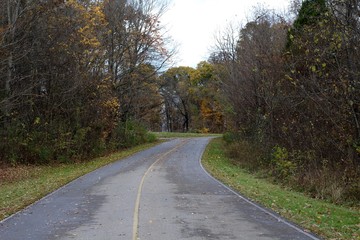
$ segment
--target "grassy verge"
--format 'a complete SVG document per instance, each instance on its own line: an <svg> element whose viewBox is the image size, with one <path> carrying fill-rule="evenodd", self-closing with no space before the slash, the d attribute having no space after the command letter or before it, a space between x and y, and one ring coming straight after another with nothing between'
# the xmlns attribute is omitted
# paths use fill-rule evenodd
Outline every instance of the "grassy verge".
<svg viewBox="0 0 360 240"><path fill-rule="evenodd" d="M63 164L54 166L20 166L8 169L0 169L0 220L1 220L41 198L51 192L77 178L98 168L126 157L155 145L158 143L149 143L103 157L97 158L87 162L67 164Z"/></svg>
<svg viewBox="0 0 360 240"><path fill-rule="evenodd" d="M215 177L252 200L261 204L273 210L286 218L311 231L327 239L360 239L360 213L359 209L353 209L335 205L322 201L310 198L300 193L285 189L269 182L265 179L260 179L237 166L231 163L231 160L226 157L224 153L224 142L220 137L211 141L203 156L203 166Z"/></svg>

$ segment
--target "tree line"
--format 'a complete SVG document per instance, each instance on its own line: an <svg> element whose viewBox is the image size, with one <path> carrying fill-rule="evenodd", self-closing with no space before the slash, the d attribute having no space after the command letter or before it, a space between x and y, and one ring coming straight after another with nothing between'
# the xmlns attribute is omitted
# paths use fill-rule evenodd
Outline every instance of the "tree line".
<svg viewBox="0 0 360 240"><path fill-rule="evenodd" d="M218 70L218 75L222 82L222 92L231 107L227 114L231 116L231 134L226 134L226 139L234 145L230 148L233 155L239 157L245 146L251 146L250 151L262 152L251 159L238 159L251 169L265 169L277 180L308 191L315 197L331 199L336 202L360 199L360 64L358 60L360 52L360 6L359 1L327 0L292 1L293 11L296 15L295 20L288 20L291 13L280 14L271 10L259 8L253 13L254 17L241 27L231 25L218 36L215 49L208 61Z"/></svg>
<svg viewBox="0 0 360 240"><path fill-rule="evenodd" d="M167 7L167 3L160 0L105 0L97 1L83 0L55 1L0 0L0 164L37 164L60 163L83 159L155 139L148 131L177 131L222 132L224 119L221 109L219 93L220 81L216 76L212 65L206 62L199 63L196 69L188 67L173 67L164 72L169 65L176 49L171 44L171 40L163 33L167 32L161 24L161 18Z"/></svg>
<svg viewBox="0 0 360 240"><path fill-rule="evenodd" d="M145 126L157 126L160 118L156 109L162 104L156 81L159 73L174 53L168 46L168 40L164 33L160 19L166 8L166 4L156 0L107 0L101 1L55 0L47 1L37 0L33 1L23 0L0 0L0 159L3 163L46 163L51 161L62 162L89 157L138 143L147 140L146 127L140 127L139 123Z"/></svg>

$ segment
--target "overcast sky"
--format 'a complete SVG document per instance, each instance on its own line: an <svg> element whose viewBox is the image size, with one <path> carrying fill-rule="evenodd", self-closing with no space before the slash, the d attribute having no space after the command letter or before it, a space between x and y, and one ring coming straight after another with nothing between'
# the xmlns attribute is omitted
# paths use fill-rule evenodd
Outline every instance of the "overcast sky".
<svg viewBox="0 0 360 240"><path fill-rule="evenodd" d="M214 44L215 34L231 22L244 22L250 15L253 7L259 3L272 9L286 10L288 7L290 0L264 0L260 1L242 0L170 0L169 9L163 17L162 21L166 26L172 39L179 44L176 66L187 66L196 67L197 63L208 58L209 54L209 50Z"/></svg>

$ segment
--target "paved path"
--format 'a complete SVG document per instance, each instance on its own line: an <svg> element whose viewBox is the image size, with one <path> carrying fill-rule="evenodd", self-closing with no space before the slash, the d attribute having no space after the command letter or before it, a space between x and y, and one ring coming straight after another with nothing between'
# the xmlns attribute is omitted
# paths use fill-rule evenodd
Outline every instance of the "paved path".
<svg viewBox="0 0 360 240"><path fill-rule="evenodd" d="M28 239L41 240L55 239L118 240L166 240L189 239L197 240L205 239L316 239L316 238L241 197L212 178L204 171L199 162L203 151L210 138L194 138L192 139L176 139L166 142L121 161L109 165L82 177L44 198L26 209L0 223L0 240L24 240Z"/></svg>

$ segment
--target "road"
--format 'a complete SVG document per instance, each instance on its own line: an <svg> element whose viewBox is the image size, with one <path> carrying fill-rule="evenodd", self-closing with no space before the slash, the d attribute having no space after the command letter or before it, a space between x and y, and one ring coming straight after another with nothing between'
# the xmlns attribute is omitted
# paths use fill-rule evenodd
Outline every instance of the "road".
<svg viewBox="0 0 360 240"><path fill-rule="evenodd" d="M107 240L118 239L135 240L220 239L318 239L312 235L280 218L275 214L252 203L223 185L208 175L201 166L200 159L205 148L210 138L193 138L189 139L174 139L92 172L74 181L42 199L24 210L0 222L0 240L19 240L32 239L37 240L62 239Z"/></svg>

